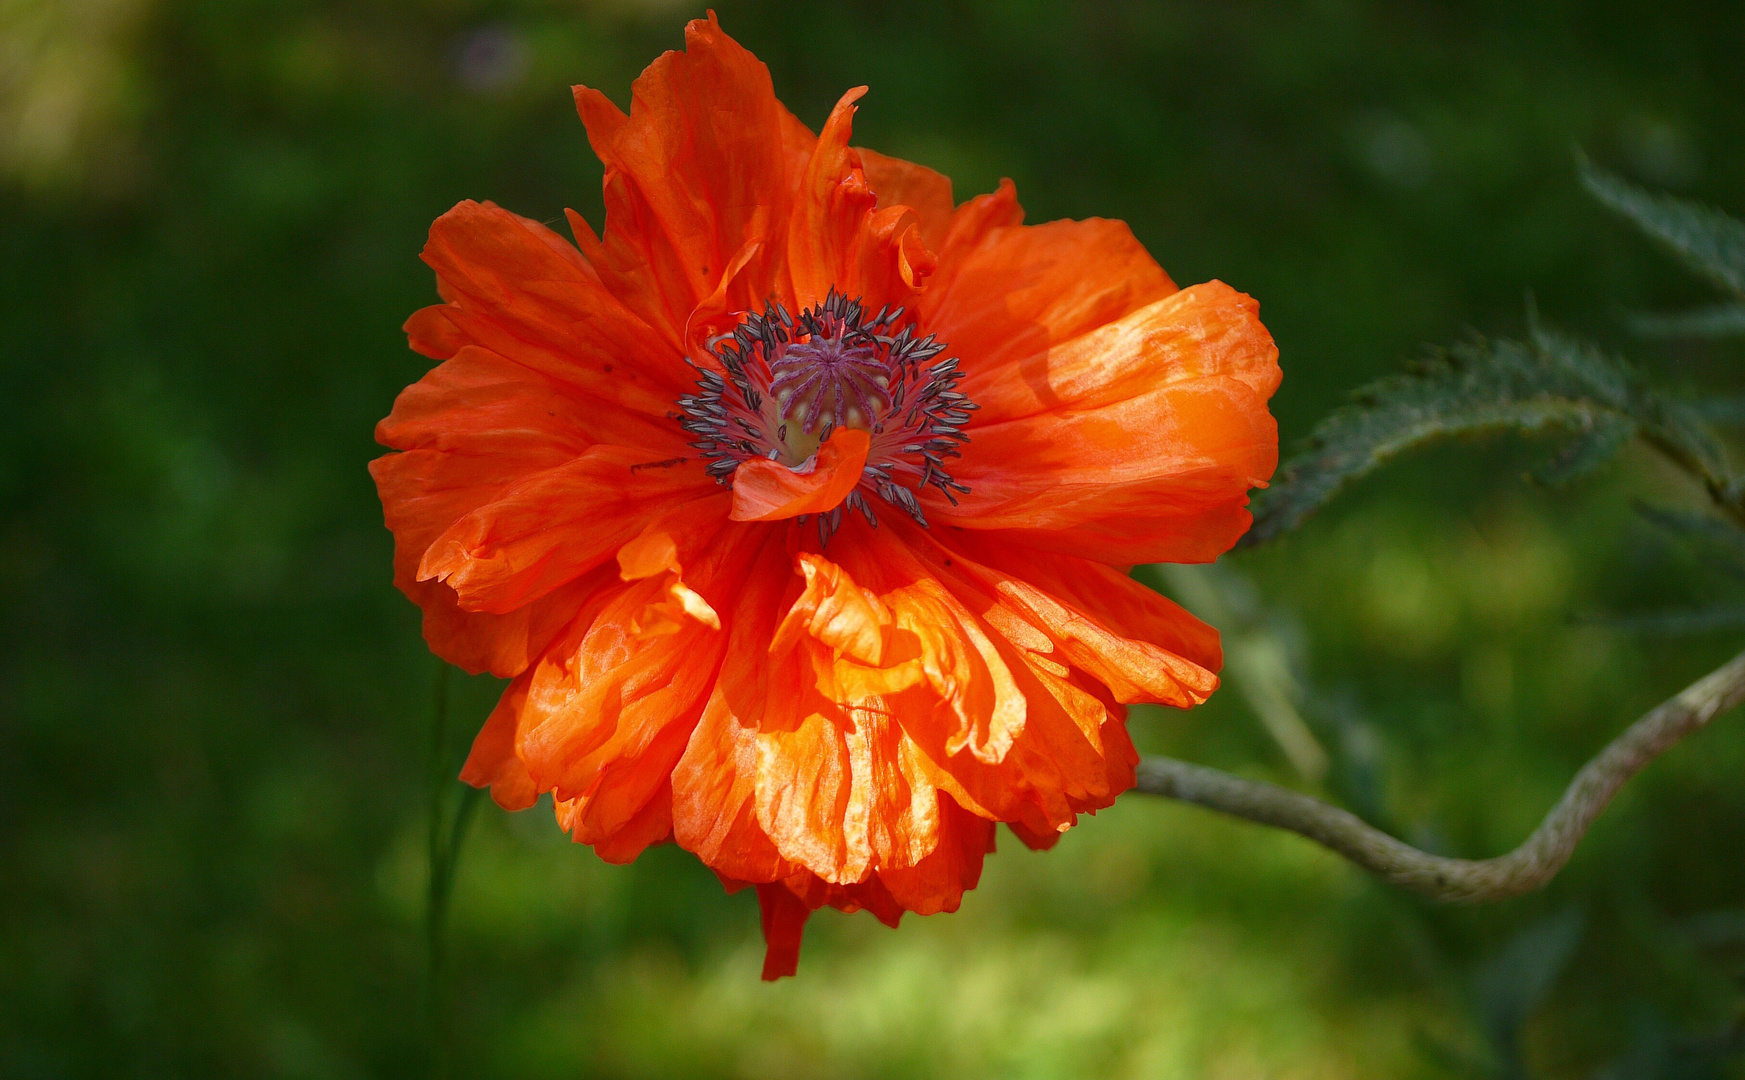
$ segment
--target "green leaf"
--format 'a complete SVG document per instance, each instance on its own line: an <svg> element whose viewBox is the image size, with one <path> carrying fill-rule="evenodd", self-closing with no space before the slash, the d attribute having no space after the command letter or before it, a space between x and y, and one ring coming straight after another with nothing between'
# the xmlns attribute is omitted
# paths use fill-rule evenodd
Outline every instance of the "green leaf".
<svg viewBox="0 0 1745 1080"><path fill-rule="evenodd" d="M1636 430L1634 379L1625 367L1600 353L1541 331L1536 343L1476 340L1458 345L1403 374L1385 378L1359 391L1353 404L1336 411L1317 426L1302 449L1282 466L1272 486L1256 496L1255 525L1241 542L1244 547L1260 544L1298 525L1346 485L1406 450L1449 439L1511 431L1567 431L1591 441L1576 458L1589 469L1603 459L1598 452L1622 445L1618 432Z"/></svg>
<svg viewBox="0 0 1745 1080"><path fill-rule="evenodd" d="M1703 559L1713 567L1734 577L1745 578L1745 532L1731 523L1706 514L1657 506L1636 500L1631 505L1645 519L1669 533L1691 542Z"/></svg>
<svg viewBox="0 0 1745 1080"><path fill-rule="evenodd" d="M1629 317L1629 325L1632 332L1643 337L1686 339L1712 339L1745 336L1745 304L1730 303L1717 305L1686 312L1663 314L1636 314Z"/></svg>
<svg viewBox="0 0 1745 1080"><path fill-rule="evenodd" d="M1691 410L1705 422L1726 425L1745 425L1745 396L1720 396L1696 399L1690 403Z"/></svg>
<svg viewBox="0 0 1745 1080"><path fill-rule="evenodd" d="M1745 224L1700 203L1650 192L1583 161L1580 166L1582 182L1593 195L1679 255L1694 269L1735 295L1745 297Z"/></svg>
<svg viewBox="0 0 1745 1080"><path fill-rule="evenodd" d="M1558 366L1586 377L1595 396L1629 416L1638 426L1641 434L1657 447L1716 486L1725 486L1731 474L1726 451L1690 404L1656 395L1641 382L1621 359L1612 358L1592 346L1540 324L1535 311L1529 310L1530 332L1535 347Z"/></svg>
<svg viewBox="0 0 1745 1080"><path fill-rule="evenodd" d="M1678 636L1745 629L1745 605L1727 605L1700 609L1653 612L1607 618L1598 621L1610 628L1626 633L1660 636Z"/></svg>
<svg viewBox="0 0 1745 1080"><path fill-rule="evenodd" d="M1637 432L1637 425L1630 419L1615 415L1599 414L1594 417L1592 426L1575 434L1553 458L1532 474L1533 480L1549 487L1561 487L1585 477L1614 457Z"/></svg>
<svg viewBox="0 0 1745 1080"><path fill-rule="evenodd" d="M1588 923L1584 912L1572 906L1537 921L1512 938L1499 953L1487 960L1474 974L1474 986L1478 1015L1506 1076L1529 1076L1522 1059L1522 1031L1529 1017L1545 999L1578 948Z"/></svg>
<svg viewBox="0 0 1745 1080"><path fill-rule="evenodd" d="M1732 549L1745 557L1745 532L1726 522L1704 513L1659 506L1635 499L1631 505L1642 517L1669 532L1684 536L1701 538Z"/></svg>

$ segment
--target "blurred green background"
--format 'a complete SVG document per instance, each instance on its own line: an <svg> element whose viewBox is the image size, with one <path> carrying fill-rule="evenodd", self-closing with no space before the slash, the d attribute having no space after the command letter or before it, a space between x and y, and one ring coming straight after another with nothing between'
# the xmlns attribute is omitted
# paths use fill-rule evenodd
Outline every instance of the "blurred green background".
<svg viewBox="0 0 1745 1080"><path fill-rule="evenodd" d="M425 368L398 328L435 290L416 255L429 222L460 198L488 198L545 221L571 206L600 222L599 176L566 88L585 81L627 105L630 81L700 10L624 0L0 0L0 764L0 1076L352 1078L424 1073L420 926L430 659L413 608L389 586L390 544L367 472L373 423ZM760 984L756 905L670 846L620 869L565 841L545 812L479 814L458 877L453 933L457 1074L486 1077L1745 1077L1745 884L1745 717L1729 717L1634 781L1548 893L1487 908L1439 908L1383 887L1304 841L1133 795L1037 856L1007 837L963 911L886 930L864 915L814 918L797 980ZM814 128L843 88L867 82L856 141L952 174L961 199L1013 176L1031 217L1123 217L1180 283L1219 277L1260 298L1287 375L1275 404L1287 445L1358 384L1466 328L1518 333L1527 287L1549 319L1627 352L1665 385L1739 393L1740 348L1633 340L1627 314L1703 302L1702 285L1582 195L1573 148L1638 181L1745 213L1745 6L1737 3L979 2L723 3L721 23L771 66L779 95ZM1526 834L1580 763L1626 723L1740 646L1740 631L1645 636L1611 618L1745 592L1630 511L1632 495L1696 508L1699 494L1641 450L1570 492L1521 481L1544 448L1507 443L1439 450L1369 480L1293 537L1167 584L1228 606L1312 688L1302 721L1333 767L1322 784L1305 781L1236 691L1191 714L1136 714L1142 746L1331 793L1416 842L1463 856L1499 854ZM497 689L472 679L454 697L470 733Z"/></svg>

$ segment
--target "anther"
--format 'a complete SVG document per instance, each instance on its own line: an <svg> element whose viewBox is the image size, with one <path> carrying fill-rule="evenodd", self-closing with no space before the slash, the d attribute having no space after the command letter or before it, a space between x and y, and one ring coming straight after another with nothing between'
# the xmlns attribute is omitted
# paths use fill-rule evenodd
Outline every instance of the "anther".
<svg viewBox="0 0 1745 1080"><path fill-rule="evenodd" d="M748 313L732 331L708 338L707 347L722 371L699 367L698 393L679 397L680 425L698 439L691 444L709 461L707 472L728 485L741 462L761 458L800 468L843 426L867 431L873 440L861 482L839 506L816 517L821 543L838 530L845 510L857 510L876 528L877 516L869 497L874 495L928 526L917 492L932 487L955 505L955 494L968 492L941 467L969 438L961 429L976 406L954 388L962 376L956 358L931 362L947 348L932 335L918 337L913 322L896 327L906 309L885 306L869 316L863 302L831 288L822 303L793 315L775 300L765 302L762 314Z"/></svg>

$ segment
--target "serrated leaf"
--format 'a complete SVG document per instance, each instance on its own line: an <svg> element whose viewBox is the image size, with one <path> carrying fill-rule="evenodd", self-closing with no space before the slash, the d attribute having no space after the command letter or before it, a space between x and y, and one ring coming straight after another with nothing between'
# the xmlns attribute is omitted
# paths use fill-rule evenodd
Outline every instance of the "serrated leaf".
<svg viewBox="0 0 1745 1080"><path fill-rule="evenodd" d="M1733 425L1745 424L1745 396L1699 398L1689 403L1690 410L1705 422Z"/></svg>
<svg viewBox="0 0 1745 1080"><path fill-rule="evenodd" d="M1601 624L1624 633L1664 636L1677 636L1735 630L1745 628L1745 605L1727 605L1698 609L1655 612L1612 617L1595 620Z"/></svg>
<svg viewBox="0 0 1745 1080"><path fill-rule="evenodd" d="M1745 304L1721 304L1686 312L1662 314L1639 313L1630 316L1628 322L1632 332L1643 337L1682 339L1718 339L1745 335Z"/></svg>
<svg viewBox="0 0 1745 1080"><path fill-rule="evenodd" d="M1667 399L1648 390L1622 360L1609 357L1598 349L1545 326L1530 312L1532 341L1539 351L1564 369L1586 380L1593 395L1631 417L1645 437L1671 456L1691 466L1704 477L1724 485L1731 474L1724 449L1689 403Z"/></svg>
<svg viewBox="0 0 1745 1080"><path fill-rule="evenodd" d="M1346 485L1406 450L1451 438L1514 431L1532 433L1554 430L1589 433L1604 425L1634 424L1632 375L1609 357L1547 336L1538 346L1512 341L1475 341L1457 345L1406 374L1385 378L1358 391L1355 403L1334 412L1316 428L1301 450L1283 465L1272 486L1256 497L1255 524L1241 542L1244 547L1261 543L1298 525Z"/></svg>
<svg viewBox="0 0 1745 1080"><path fill-rule="evenodd" d="M1745 297L1745 224L1700 203L1648 191L1583 161L1580 166L1582 182L1593 195L1678 254L1694 269L1735 295Z"/></svg>
<svg viewBox="0 0 1745 1080"><path fill-rule="evenodd" d="M1595 417L1591 428L1577 432L1553 458L1531 475L1536 482L1551 487L1560 487L1585 477L1614 457L1638 431L1636 422L1622 416L1601 414Z"/></svg>
<svg viewBox="0 0 1745 1080"><path fill-rule="evenodd" d="M1745 532L1726 522L1704 513L1659 506L1635 499L1631 506L1645 519L1669 532L1685 536L1699 537L1730 547L1745 555Z"/></svg>
<svg viewBox="0 0 1745 1080"><path fill-rule="evenodd" d="M1745 579L1745 532L1730 523L1706 514L1657 506L1635 499L1631 504L1639 515L1665 531L1696 543L1705 561L1715 568L1732 576Z"/></svg>

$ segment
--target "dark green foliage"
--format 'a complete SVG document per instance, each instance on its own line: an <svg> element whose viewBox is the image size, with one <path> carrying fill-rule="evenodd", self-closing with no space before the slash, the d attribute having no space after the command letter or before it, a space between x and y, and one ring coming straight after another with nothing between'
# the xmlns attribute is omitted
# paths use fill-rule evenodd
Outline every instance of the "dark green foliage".
<svg viewBox="0 0 1745 1080"><path fill-rule="evenodd" d="M1714 209L1685 199L1654 194L1583 161L1580 166L1582 182L1593 195L1679 255L1689 266L1735 296L1745 297L1745 224Z"/></svg>
<svg viewBox="0 0 1745 1080"><path fill-rule="evenodd" d="M1562 485L1586 475L1611 458L1637 434L1700 480L1721 510L1745 524L1745 481L1733 475L1725 449L1704 422L1710 415L1728 416L1731 400L1688 403L1655 392L1623 360L1542 324L1530 303L1528 342L1474 340L1451 347L1401 374L1382 379L1356 392L1355 400L1318 424L1299 452L1281 466L1272 486L1256 498L1255 525L1241 542L1244 547L1263 543L1299 525L1347 485L1407 450L1444 440L1509 432L1560 434L1566 441L1553 459L1532 474L1543 484ZM1583 162L1582 179L1590 191L1729 288L1745 296L1745 225L1719 212L1680 200L1650 195ZM1745 323L1745 308L1732 305L1649 324L1679 331L1727 332Z"/></svg>
<svg viewBox="0 0 1745 1080"><path fill-rule="evenodd" d="M1725 303L1686 312L1670 314L1638 314L1631 317L1629 323L1632 331L1641 336L1655 338L1727 338L1745 335L1745 304Z"/></svg>
<svg viewBox="0 0 1745 1080"><path fill-rule="evenodd" d="M1521 1043L1523 1029L1535 1010L1542 1005L1573 956L1587 926L1585 913L1573 908L1560 911L1526 927L1478 969L1473 978L1473 993L1483 1029L1494 1055L1494 1075L1507 1080L1524 1080L1529 1074Z"/></svg>
<svg viewBox="0 0 1745 1080"><path fill-rule="evenodd" d="M1532 342L1475 340L1457 345L1399 375L1387 377L1357 392L1354 402L1321 421L1300 451L1282 466L1272 486L1257 498L1256 520L1243 545L1261 544L1298 525L1351 482L1405 451L1441 440L1513 431L1562 434L1567 440L1561 454L1542 470L1548 481L1562 482L1593 470L1636 433L1651 410L1628 370L1617 362L1544 331ZM1686 425L1675 425L1682 437Z"/></svg>
<svg viewBox="0 0 1745 1080"><path fill-rule="evenodd" d="M1553 487L1562 486L1584 477L1613 458L1636 433L1637 425L1625 416L1597 416L1590 428L1573 433L1555 456L1533 472L1532 477L1536 482Z"/></svg>
<svg viewBox="0 0 1745 1080"><path fill-rule="evenodd" d="M1745 531L1707 514L1658 506L1637 499L1632 505L1641 516L1671 534L1689 540L1698 545L1718 564L1734 575L1745 577Z"/></svg>
<svg viewBox="0 0 1745 1080"><path fill-rule="evenodd" d="M1691 403L1692 410L1703 420L1714 424L1730 426L1745 425L1745 397L1733 397L1717 396L1698 399Z"/></svg>
<svg viewBox="0 0 1745 1080"><path fill-rule="evenodd" d="M1745 629L1745 605L1736 604L1688 610L1665 611L1609 617L1596 621L1611 629L1628 633L1671 636L1713 633Z"/></svg>
<svg viewBox="0 0 1745 1080"><path fill-rule="evenodd" d="M1676 540L1696 557L1698 564L1720 575L1717 585L1745 581L1745 531L1710 514L1659 506L1635 499L1633 506L1638 514ZM1631 633L1672 636L1715 633L1745 628L1745 600L1723 598L1711 589L1700 604L1676 609L1635 612L1596 620L1615 630Z"/></svg>

